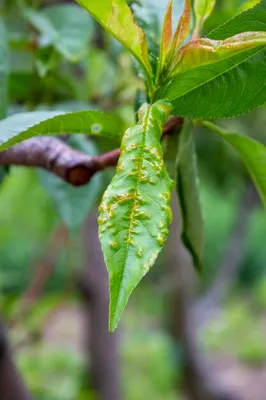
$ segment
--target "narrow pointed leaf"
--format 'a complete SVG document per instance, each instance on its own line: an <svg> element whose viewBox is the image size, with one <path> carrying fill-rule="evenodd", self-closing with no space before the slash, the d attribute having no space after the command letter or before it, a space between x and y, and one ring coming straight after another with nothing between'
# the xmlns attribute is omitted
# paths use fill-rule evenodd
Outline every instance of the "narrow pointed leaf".
<svg viewBox="0 0 266 400"><path fill-rule="evenodd" d="M131 293L143 276L147 273L154 263L168 236L168 227L171 221L170 195L173 184L166 170L163 160L163 155L160 140L162 132L162 127L170 111L169 103L158 102L150 106L146 104L142 110L139 123L126 131L121 143L121 154L117 168L117 172L111 183L104 194L100 208L99 225L99 234L105 260L109 274L110 290L110 320L109 325L111 332L115 329L125 306Z"/></svg>
<svg viewBox="0 0 266 400"><path fill-rule="evenodd" d="M173 13L172 8L173 4L173 0L170 0L168 5L166 11L163 23L161 40L160 55L160 69L162 69L164 65L166 58L171 46L172 36L172 15Z"/></svg>
<svg viewBox="0 0 266 400"><path fill-rule="evenodd" d="M179 21L175 32L174 35L172 46L173 46L173 50L175 50L181 45L188 35L190 31L191 11L191 0L185 0L184 10L182 15L181 16Z"/></svg>
<svg viewBox="0 0 266 400"><path fill-rule="evenodd" d="M83 7L111 34L129 50L140 63L148 75L151 74L151 68L148 55L148 49L146 39L144 32L137 24L130 9L125 0L102 0L98 1L92 0L75 0Z"/></svg>
<svg viewBox="0 0 266 400"><path fill-rule="evenodd" d="M6 30L2 19L0 16L0 119L4 118L6 115L8 103L8 72L9 68L8 63L8 42Z"/></svg>
<svg viewBox="0 0 266 400"><path fill-rule="evenodd" d="M187 116L207 118L230 117L246 112L263 104L266 100L265 84L266 80L266 55L264 50L266 45L266 32L246 32L221 41L206 39L199 39L189 43L181 49L172 72L173 76L169 78L159 92L157 97L167 99L173 104L175 113L182 116ZM251 59L260 59L259 63L248 62Z"/></svg>
<svg viewBox="0 0 266 400"><path fill-rule="evenodd" d="M69 113L51 112L33 112L17 114L0 121L0 150L4 150L24 140L34 136L43 135L51 135L79 133L101 136L106 136L115 139L121 139L121 122L119 118L114 115L101 112L97 110L87 110Z"/></svg>
<svg viewBox="0 0 266 400"><path fill-rule="evenodd" d="M194 3L194 7L195 25L195 29L196 35L198 35L203 27L204 23L208 17L209 17L212 12L216 2L216 0L195 0Z"/></svg>
<svg viewBox="0 0 266 400"><path fill-rule="evenodd" d="M200 197L196 155L192 125L191 121L187 120L180 135L178 146L177 167L177 183L176 187L180 205L182 220L182 239L185 245L191 253L194 263L197 269L200 269L202 264L202 256L204 241L204 227L202 211Z"/></svg>
<svg viewBox="0 0 266 400"><path fill-rule="evenodd" d="M254 183L260 195L262 202L266 208L266 147L259 142L253 139L235 132L230 132L215 125L208 121L202 121L202 125L218 134L230 144L237 152L239 156L245 164Z"/></svg>

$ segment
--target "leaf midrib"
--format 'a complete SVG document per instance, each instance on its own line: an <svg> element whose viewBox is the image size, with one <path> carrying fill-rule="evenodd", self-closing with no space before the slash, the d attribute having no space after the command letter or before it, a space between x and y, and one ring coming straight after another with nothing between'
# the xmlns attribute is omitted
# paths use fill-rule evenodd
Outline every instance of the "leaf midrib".
<svg viewBox="0 0 266 400"><path fill-rule="evenodd" d="M129 246L131 243L130 244L132 233L132 227L134 219L135 210L137 205L138 199L138 194L139 190L138 187L140 179L140 174L141 174L145 151L144 150L146 140L148 123L151 106L149 106L145 116L141 125L140 125L143 131L142 145L141 147L140 160L138 166L136 180L135 188L135 192L132 209L130 215L131 215L130 220L130 222L126 239L126 250L124 259L125 261L123 272L121 279L121 286L124 279L126 268L129 250ZM119 299L121 292L121 287L120 287L118 299Z"/></svg>

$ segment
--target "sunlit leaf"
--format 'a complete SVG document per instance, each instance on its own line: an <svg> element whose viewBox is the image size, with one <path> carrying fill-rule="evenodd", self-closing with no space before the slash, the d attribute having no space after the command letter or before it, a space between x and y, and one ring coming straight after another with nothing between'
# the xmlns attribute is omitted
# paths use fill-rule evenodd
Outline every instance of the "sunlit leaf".
<svg viewBox="0 0 266 400"><path fill-rule="evenodd" d="M114 331L130 295L143 276L147 273L154 263L168 236L168 227L171 221L170 196L173 184L165 168L160 140L162 132L162 127L170 111L169 103L158 102L150 106L146 105L142 108L139 123L127 130L123 137L121 147L121 155L117 167L117 172L111 183L104 194L100 208L99 225L99 233L102 247L109 274L110 284L110 330Z"/></svg>
<svg viewBox="0 0 266 400"><path fill-rule="evenodd" d="M180 136L178 145L177 168L177 193L180 205L182 220L182 240L192 255L195 266L200 269L202 262L202 254L204 242L204 228L202 211L200 198L198 176L194 139L191 120L186 121Z"/></svg>
<svg viewBox="0 0 266 400"><path fill-rule="evenodd" d="M218 126L208 121L202 121L201 125L213 131L219 135L229 143L237 152L239 156L245 164L248 170L250 175L256 186L261 198L264 205L266 208L266 147L257 141L249 137L240 134L235 132L231 132L221 128Z"/></svg>
<svg viewBox="0 0 266 400"><path fill-rule="evenodd" d="M144 32L136 23L130 9L125 0L103 0L99 1L89 0L75 0L83 7L110 33L128 49L135 57L143 67L148 75L151 73L151 68L148 55L148 49L146 39Z"/></svg>
<svg viewBox="0 0 266 400"><path fill-rule="evenodd" d="M112 139L121 139L121 121L116 115L104 113L97 110L87 110L69 113L42 111L17 114L0 121L0 150L6 149L17 143L34 136L45 135L51 135L79 133L108 137Z"/></svg>
<svg viewBox="0 0 266 400"><path fill-rule="evenodd" d="M179 115L185 116L215 118L222 117L229 117L246 112L266 102L266 91L264 87L266 78L266 55L264 50L266 43L266 32L246 32L221 41L206 39L199 39L189 43L182 48L178 54L171 72L172 76L168 78L163 87L159 90L157 98L164 98L171 101L174 107L174 112ZM249 62L253 58L255 62ZM260 63L256 62L260 58Z"/></svg>

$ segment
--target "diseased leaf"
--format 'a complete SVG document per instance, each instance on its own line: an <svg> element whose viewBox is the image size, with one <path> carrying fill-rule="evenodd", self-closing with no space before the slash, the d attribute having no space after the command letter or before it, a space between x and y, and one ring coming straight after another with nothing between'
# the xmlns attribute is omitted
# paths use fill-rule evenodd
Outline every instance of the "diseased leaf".
<svg viewBox="0 0 266 400"><path fill-rule="evenodd" d="M8 104L8 74L9 70L8 59L8 42L7 35L4 23L0 15L0 119L4 118L6 116Z"/></svg>
<svg viewBox="0 0 266 400"><path fill-rule="evenodd" d="M87 110L69 113L59 112L41 112L43 111L17 114L0 121L0 151L8 148L24 140L34 136L43 135L51 135L79 133L94 135L99 136L104 136L115 139L121 139L121 121L116 115L104 113L97 110Z"/></svg>
<svg viewBox="0 0 266 400"><path fill-rule="evenodd" d="M196 37L197 37L202 29L205 22L212 12L216 2L216 0L194 0L194 4L195 28L194 33Z"/></svg>
<svg viewBox="0 0 266 400"><path fill-rule="evenodd" d="M61 4L57 5L52 5L37 11L33 9L28 8L23 11L28 20L41 35L41 42L42 46L52 45L61 54L70 61L76 62L82 58L87 52L88 41L93 33L93 25L92 21L86 12L77 5L73 4Z"/></svg>
<svg viewBox="0 0 266 400"><path fill-rule="evenodd" d="M146 39L144 32L136 23L130 9L125 0L103 0L99 1L89 0L75 0L83 7L110 33L130 51L142 66L148 75L152 73L148 55L148 49Z"/></svg>
<svg viewBox="0 0 266 400"><path fill-rule="evenodd" d="M191 120L186 120L180 136L178 146L178 153L176 165L177 169L177 184L176 186L181 210L182 222L182 239L185 245L191 253L196 268L200 269L202 264L202 256L204 241L204 227L202 211L200 198L197 165L195 147Z"/></svg>
<svg viewBox="0 0 266 400"><path fill-rule="evenodd" d="M141 279L149 270L154 263L167 238L169 225L171 221L170 195L173 184L165 168L160 140L162 132L162 127L171 109L168 103L161 101L151 105L143 106L138 124L126 131L123 137L121 147L121 155L117 167L117 172L111 183L104 194L100 208L99 225L99 234L105 260L109 274L110 288L110 319L109 326L111 331L115 330L123 310L131 293Z"/></svg>
<svg viewBox="0 0 266 400"><path fill-rule="evenodd" d="M235 132L230 132L208 121L202 121L201 125L213 131L219 135L229 143L237 152L239 156L245 164L253 181L256 186L259 193L262 201L266 208L266 148L264 145L253 139Z"/></svg>
<svg viewBox="0 0 266 400"><path fill-rule="evenodd" d="M51 197L62 220L67 224L68 228L73 230L78 228L83 222L88 215L96 206L97 201L100 195L102 184L101 174L97 174L93 176L89 183L81 187L74 187L53 174L47 171L40 169L39 174L40 179L47 192ZM76 136L72 136L68 142L72 147L91 156L97 156L97 149L95 145L92 141L88 141L87 138L78 135Z"/></svg>
<svg viewBox="0 0 266 400"><path fill-rule="evenodd" d="M266 32L246 32L221 41L206 39L199 39L188 44L181 48L172 70L171 75L159 91L157 97L170 100L174 107L174 111L177 115L204 118L231 117L248 111L266 102L266 92L265 88L266 76L266 55L264 50L266 43ZM260 58L260 62L248 62L251 58L256 61Z"/></svg>

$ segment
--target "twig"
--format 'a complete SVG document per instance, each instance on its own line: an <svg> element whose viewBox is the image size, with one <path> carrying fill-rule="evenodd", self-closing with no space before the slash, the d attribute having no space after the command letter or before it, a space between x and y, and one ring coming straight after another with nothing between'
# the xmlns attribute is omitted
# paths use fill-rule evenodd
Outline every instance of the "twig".
<svg viewBox="0 0 266 400"><path fill-rule="evenodd" d="M77 186L83 185L89 182L93 175L97 172L116 165L120 154L120 149L116 149L98 156L93 157L85 154L72 148L61 140L55 137L44 136L32 138L18 144L0 153L0 165L6 166L9 165L17 165L43 168L53 173L72 185ZM163 136L169 136L181 130L183 123L183 119L179 117L172 117L165 125L163 132Z"/></svg>

